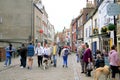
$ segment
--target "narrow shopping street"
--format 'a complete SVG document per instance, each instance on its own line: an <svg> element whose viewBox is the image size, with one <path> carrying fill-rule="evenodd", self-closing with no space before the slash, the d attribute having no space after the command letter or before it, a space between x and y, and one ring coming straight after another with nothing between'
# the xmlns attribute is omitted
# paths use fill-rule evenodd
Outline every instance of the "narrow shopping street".
<svg viewBox="0 0 120 80"><path fill-rule="evenodd" d="M70 55L69 54L68 63L68 68L63 68L62 65L62 57L58 57L57 60L57 66L56 68L52 66L51 65L48 69L44 70L42 69L44 68L38 68L37 63L37 59L35 55L34 58L34 62L32 70L28 70L27 68L20 68L19 63L19 58L12 59L12 65L8 67L4 67L3 64L4 66L4 62L0 62L0 80L94 80L93 77L94 71L92 71L92 76L90 77L86 77L86 75L81 73L81 68L80 63L77 63L76 60L76 55L74 54ZM105 80L104 75L102 75L99 80ZM119 75L117 75L117 80L119 80ZM110 80L112 79L108 79L106 80Z"/></svg>
<svg viewBox="0 0 120 80"><path fill-rule="evenodd" d="M34 60L34 62L32 70L28 70L27 68L21 69L19 65L19 58L13 59L11 60L13 61L11 66L9 67L3 67L4 62L0 62L0 80L85 80L90 79L88 80L93 80L93 77L92 79L93 75L92 77L86 77L85 74L81 74L80 71L81 73L80 68L80 64L76 62L76 56L73 54L69 56L68 61L69 61L68 64L68 68L63 68L62 65L62 57L58 57L57 62L57 66L56 68L52 66L50 67L48 68L50 69L44 70L42 68L38 68L37 65L37 59L35 55Z"/></svg>

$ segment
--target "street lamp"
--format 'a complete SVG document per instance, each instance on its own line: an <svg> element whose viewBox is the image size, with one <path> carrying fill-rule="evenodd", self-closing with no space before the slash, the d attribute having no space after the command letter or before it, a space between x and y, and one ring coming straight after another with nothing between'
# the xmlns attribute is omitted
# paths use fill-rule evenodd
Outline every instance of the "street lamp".
<svg viewBox="0 0 120 80"><path fill-rule="evenodd" d="M35 37L34 30L35 30L34 27L35 27L34 24L34 5L40 1L41 0L30 0L31 2L31 33L29 37L31 38L29 38L30 40L28 41L32 41L33 45L35 41Z"/></svg>
<svg viewBox="0 0 120 80"><path fill-rule="evenodd" d="M116 30L117 32L116 20L115 16L113 16L114 18L114 26L115 24L114 33L114 43L117 47L117 39L116 32L117 34ZM114 3L116 3L116 0L114 0Z"/></svg>

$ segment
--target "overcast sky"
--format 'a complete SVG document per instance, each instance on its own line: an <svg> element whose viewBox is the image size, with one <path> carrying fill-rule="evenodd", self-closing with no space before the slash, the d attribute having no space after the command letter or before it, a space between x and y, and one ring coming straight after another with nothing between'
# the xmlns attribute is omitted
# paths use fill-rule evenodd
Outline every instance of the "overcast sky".
<svg viewBox="0 0 120 80"><path fill-rule="evenodd" d="M57 33L57 31L59 32L63 30L64 26L67 28L71 27L70 26L71 21L72 19L77 17L80 13L80 10L84 7L86 6L86 0L42 0L42 3L45 7L45 9L48 14L48 18L51 24L53 24Z"/></svg>

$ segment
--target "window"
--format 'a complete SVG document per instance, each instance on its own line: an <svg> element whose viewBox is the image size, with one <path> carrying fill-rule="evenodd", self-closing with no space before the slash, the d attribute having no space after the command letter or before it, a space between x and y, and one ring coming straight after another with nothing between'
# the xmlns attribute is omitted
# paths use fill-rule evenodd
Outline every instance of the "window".
<svg viewBox="0 0 120 80"><path fill-rule="evenodd" d="M95 22L95 27L97 27L97 19L95 19L94 24Z"/></svg>
<svg viewBox="0 0 120 80"><path fill-rule="evenodd" d="M87 36L87 27L86 29L86 38Z"/></svg>
<svg viewBox="0 0 120 80"><path fill-rule="evenodd" d="M86 15L86 20L88 20L89 19L88 12Z"/></svg>

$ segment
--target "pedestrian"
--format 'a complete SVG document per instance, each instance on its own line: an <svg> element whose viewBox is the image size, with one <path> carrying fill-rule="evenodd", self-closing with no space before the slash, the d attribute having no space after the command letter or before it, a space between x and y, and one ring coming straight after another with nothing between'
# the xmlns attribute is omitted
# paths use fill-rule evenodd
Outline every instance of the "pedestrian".
<svg viewBox="0 0 120 80"><path fill-rule="evenodd" d="M37 56L38 63L38 67L42 66L43 58L44 50L40 43L38 43L36 49L35 48L35 53Z"/></svg>
<svg viewBox="0 0 120 80"><path fill-rule="evenodd" d="M78 51L78 48L76 54L77 64L80 60L80 55Z"/></svg>
<svg viewBox="0 0 120 80"><path fill-rule="evenodd" d="M61 46L59 46L59 51L58 52L60 58L61 55L61 49L62 51Z"/></svg>
<svg viewBox="0 0 120 80"><path fill-rule="evenodd" d="M61 54L63 58L63 67L68 67L68 56L70 52L67 46L64 46L64 47L61 52Z"/></svg>
<svg viewBox="0 0 120 80"><path fill-rule="evenodd" d="M50 60L51 60L52 50L52 48L50 44L48 44L48 55Z"/></svg>
<svg viewBox="0 0 120 80"><path fill-rule="evenodd" d="M107 53L105 49L103 49L104 59L104 65L110 66L109 61L109 57L108 59L109 55L108 57L108 51Z"/></svg>
<svg viewBox="0 0 120 80"><path fill-rule="evenodd" d="M48 44L46 44L44 48L44 56L45 58L49 58L50 56L50 47L49 49Z"/></svg>
<svg viewBox="0 0 120 80"><path fill-rule="evenodd" d="M6 52L6 58L4 66L9 66L11 64L11 60L12 54L15 50L12 45L11 43L8 44L10 45L5 48Z"/></svg>
<svg viewBox="0 0 120 80"><path fill-rule="evenodd" d="M92 53L90 49L88 44L86 42L85 45L85 51L83 56L83 60L85 63L84 69L85 68L84 70L86 74L86 76L90 77L91 75L91 70L87 70L88 63L92 62Z"/></svg>
<svg viewBox="0 0 120 80"><path fill-rule="evenodd" d="M81 62L80 61L80 56L79 52L80 48L80 44L77 44L76 47L77 47L76 56L77 63Z"/></svg>
<svg viewBox="0 0 120 80"><path fill-rule="evenodd" d="M110 67L112 71L112 80L117 80L115 79L116 73L119 73L120 75L120 70L119 69L120 65L117 63L120 63L120 59L119 54L117 51L117 49L115 45L114 44L111 48L111 51L109 53L109 57Z"/></svg>
<svg viewBox="0 0 120 80"><path fill-rule="evenodd" d="M17 52L19 56L20 60L20 68L22 66L21 55L21 51L20 53L21 47L21 46L17 48Z"/></svg>
<svg viewBox="0 0 120 80"><path fill-rule="evenodd" d="M81 73L82 73L86 72L84 70L84 64L83 57L85 49L85 44L81 44L78 49L78 51L80 58L81 69Z"/></svg>
<svg viewBox="0 0 120 80"><path fill-rule="evenodd" d="M28 63L28 69L32 69L33 62L34 50L34 46L31 44L33 43L29 43L29 45L27 47L28 52L27 50Z"/></svg>
<svg viewBox="0 0 120 80"><path fill-rule="evenodd" d="M52 53L53 51L52 55L53 59L53 64L55 68L57 64L57 47L56 43L53 44L53 48Z"/></svg>
<svg viewBox="0 0 120 80"><path fill-rule="evenodd" d="M27 53L27 47L25 47L25 44L22 44L22 46L20 50L21 62L21 68L25 68L26 66Z"/></svg>
<svg viewBox="0 0 120 80"><path fill-rule="evenodd" d="M104 67L104 59L103 52L102 54L100 50L97 50L96 53L96 58L95 67L98 68L100 67Z"/></svg>

